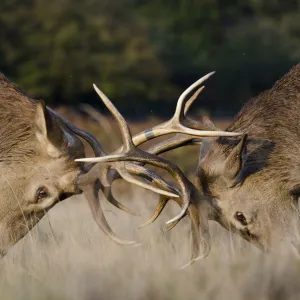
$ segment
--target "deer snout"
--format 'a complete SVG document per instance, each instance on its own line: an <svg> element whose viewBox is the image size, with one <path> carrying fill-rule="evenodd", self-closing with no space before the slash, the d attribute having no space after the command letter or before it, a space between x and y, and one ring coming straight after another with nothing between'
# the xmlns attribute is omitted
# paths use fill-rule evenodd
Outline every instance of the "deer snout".
<svg viewBox="0 0 300 300"><path fill-rule="evenodd" d="M63 176L62 177L60 180L60 185L62 192L63 190L62 195L60 198L61 198L65 197L63 195L67 196L67 194L70 198L70 196L75 194L79 194L82 192L81 189L79 189L77 182L77 178L78 178L81 171L80 169L76 169L74 170L69 172Z"/></svg>

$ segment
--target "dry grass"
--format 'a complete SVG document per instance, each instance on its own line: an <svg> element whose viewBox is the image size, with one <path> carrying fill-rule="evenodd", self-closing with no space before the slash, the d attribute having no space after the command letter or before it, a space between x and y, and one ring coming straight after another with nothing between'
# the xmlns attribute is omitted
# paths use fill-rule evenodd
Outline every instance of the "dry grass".
<svg viewBox="0 0 300 300"><path fill-rule="evenodd" d="M300 260L290 249L278 249L277 253L265 255L236 236L232 236L217 224L211 224L212 240L212 251L209 257L181 271L177 269L187 261L190 253L189 222L187 218L169 233L164 232L164 222L178 211L178 207L170 203L166 210L155 224L143 229L135 230L136 226L144 221L154 209L158 197L136 187L128 186L116 191L120 200L140 212L143 217L132 217L118 210L102 200L109 221L113 228L120 236L130 239L134 238L142 242L142 246L134 248L130 246L119 246L110 241L97 227L92 218L87 204L81 196L71 198L55 207L51 211L38 225L35 229L16 245L0 263L0 299L60 300L65 299L87 300L102 299L136 299L140 300L161 299L263 299L300 299ZM197 160L197 148L176 152L170 157L175 161L180 161L186 170L192 168ZM97 124L89 120L68 116L71 120L82 128L86 128L104 142L108 139L100 132ZM134 133L159 122L153 120L145 124L136 124L133 129Z"/></svg>
<svg viewBox="0 0 300 300"><path fill-rule="evenodd" d="M136 188L128 187L126 193L118 193L124 202L140 212L144 217L133 217L115 209L103 201L107 216L115 231L122 237L135 238L143 243L141 247L120 246L113 243L100 232L93 221L87 204L81 196L72 198L56 206L31 233L18 243L0 263L1 267L0 283L1 299L146 299L300 299L300 263L297 257L287 249L282 249L272 255L265 255L236 236L231 236L216 224L212 224L213 248L210 256L181 271L177 269L189 259L189 244L188 219L168 233L163 232L164 222L179 209L174 205L170 204L157 223L145 229L135 230L134 228L146 218L154 208L156 196ZM129 201L133 197L135 201Z"/></svg>

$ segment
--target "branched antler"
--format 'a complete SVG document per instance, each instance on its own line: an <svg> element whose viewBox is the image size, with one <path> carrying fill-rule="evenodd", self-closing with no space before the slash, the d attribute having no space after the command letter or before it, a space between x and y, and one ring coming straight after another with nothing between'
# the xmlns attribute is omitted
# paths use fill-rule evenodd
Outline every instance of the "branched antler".
<svg viewBox="0 0 300 300"><path fill-rule="evenodd" d="M185 113L187 110L184 105L189 101L189 105L194 101L196 97L192 97L191 99L186 99L186 96L195 88L201 84L213 74L213 72L203 77L190 86L187 90L182 93L178 100L176 110L174 115L170 120L142 133L137 135L132 140L132 137L128 125L122 116L102 91L101 91L94 85L95 90L104 103L114 116L118 123L122 133L124 146L111 155L94 158L87 158L79 159L76 161L89 162L103 162L126 161L130 161L146 163L154 165L163 168L172 174L178 181L182 189L182 195L184 203L183 207L180 213L171 220L167 222L167 224L171 223L181 218L187 209L189 202L187 198L188 194L184 187L185 176L177 166L161 158L159 159L155 156L150 154L135 147L155 137L173 133L182 133L191 135L204 137L211 136L236 136L241 134L239 133L222 131L212 130L205 125L200 123L197 123L198 130L189 128L184 125L188 121L185 117ZM202 89L196 92L200 93Z"/></svg>
<svg viewBox="0 0 300 300"><path fill-rule="evenodd" d="M122 135L124 145L122 152L118 154L114 154L102 157L93 158L77 159L77 161L94 162L104 162L129 161L145 163L153 165L164 169L170 173L177 181L180 186L181 190L181 196L183 200L183 207L180 213L176 217L166 223L171 223L182 217L186 210L189 204L189 192L186 188L186 178L180 169L174 164L162 158L158 158L158 157L150 153L141 150L134 145L132 141L132 137L128 126L125 120L107 97L95 86L94 87L96 91L103 101L107 107L115 117L119 125Z"/></svg>
<svg viewBox="0 0 300 300"><path fill-rule="evenodd" d="M199 144L200 140L194 137L238 136L242 134L233 132L220 131L213 127L187 118L186 113L198 95L203 89L203 87L199 88L193 96L187 100L187 96L193 89L197 87L210 77L214 73L210 73L197 81L181 94L178 100L176 110L174 116L168 121L143 132L132 137L130 130L125 120L105 94L94 85L95 90L106 106L111 112L118 123L123 139L123 146L116 151L109 155L98 155L98 157L77 159L77 161L103 164L96 164L92 169L99 173L91 176L93 178L101 176L107 176L108 172L106 168L104 173L99 172L99 168L106 165L118 172L119 176L128 181L150 189L163 195L160 199L158 206L153 216L143 226L153 222L159 215L165 206L168 200L172 199L180 205L181 209L180 213L172 219L167 222L169 229L173 227L187 214L191 220L192 246L192 254L191 263L199 258L200 244L204 250L204 257L209 253L210 245L210 240L208 228L208 214L206 211L205 201L200 201L202 197L200 193L197 189L186 177L177 165L163 158L156 156L162 153L188 144ZM153 171L143 167L146 163L166 170L175 178L179 186L179 188L167 182ZM178 133L175 137L162 142L145 151L136 147L151 139L171 133ZM86 175L88 178L93 172L89 171ZM137 175L140 179L133 179L133 175ZM104 216L100 215L103 221ZM152 182L153 186L148 182ZM161 188L157 190L157 186ZM105 230L108 231L106 226Z"/></svg>

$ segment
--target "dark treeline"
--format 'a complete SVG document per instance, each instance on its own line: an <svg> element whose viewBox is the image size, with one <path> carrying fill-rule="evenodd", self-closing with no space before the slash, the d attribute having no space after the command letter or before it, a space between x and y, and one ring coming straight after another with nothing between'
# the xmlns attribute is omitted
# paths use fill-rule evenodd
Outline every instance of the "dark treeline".
<svg viewBox="0 0 300 300"><path fill-rule="evenodd" d="M215 115L231 115L237 111L246 100L268 87L300 59L300 1L296 0L150 0L0 0L0 70L35 97L44 99L53 106L60 105L69 105L78 109L80 103L87 102L97 106L99 102L91 84L95 82L127 116L135 117L149 115L168 115L173 111L176 99L183 90L201 76L213 70L218 72L206 83L207 88L193 110L199 113L200 106Z"/></svg>

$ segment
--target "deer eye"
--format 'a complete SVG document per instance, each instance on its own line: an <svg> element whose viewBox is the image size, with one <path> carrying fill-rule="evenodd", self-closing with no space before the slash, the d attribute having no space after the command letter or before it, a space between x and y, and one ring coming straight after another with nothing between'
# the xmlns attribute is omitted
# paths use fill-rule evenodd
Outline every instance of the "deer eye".
<svg viewBox="0 0 300 300"><path fill-rule="evenodd" d="M40 187L37 192L35 202L38 202L48 197L49 196L49 192L47 188L45 187Z"/></svg>
<svg viewBox="0 0 300 300"><path fill-rule="evenodd" d="M243 226L246 226L247 225L247 221L245 217L242 212L237 211L235 214L235 219L240 222Z"/></svg>

